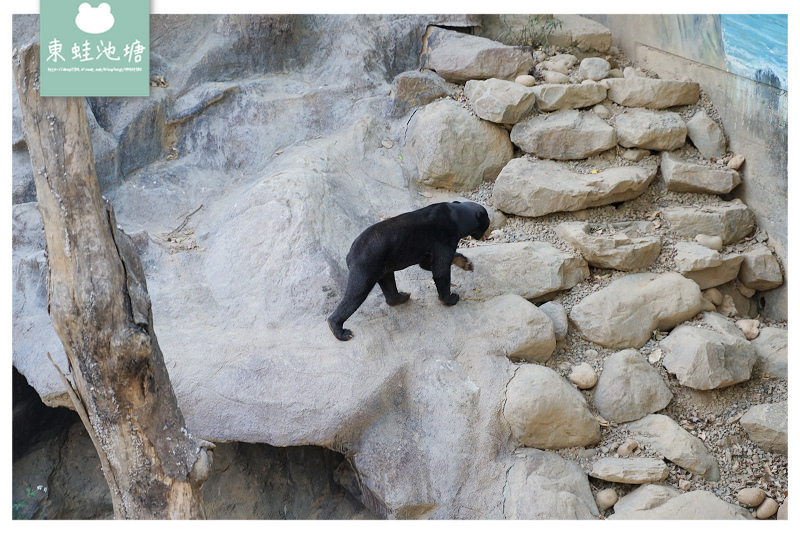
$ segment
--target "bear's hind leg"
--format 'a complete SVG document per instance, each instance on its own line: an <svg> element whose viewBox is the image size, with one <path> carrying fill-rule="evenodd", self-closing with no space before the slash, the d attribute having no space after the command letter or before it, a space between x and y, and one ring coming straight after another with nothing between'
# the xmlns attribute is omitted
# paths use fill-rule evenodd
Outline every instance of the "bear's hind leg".
<svg viewBox="0 0 800 533"><path fill-rule="evenodd" d="M332 332L336 338L342 341L348 341L354 336L351 330L343 328L343 324L360 306L366 299L375 283L375 281L365 279L359 275L355 275L351 269L348 279L347 285L344 296L332 314L328 317L327 322Z"/></svg>
<svg viewBox="0 0 800 533"><path fill-rule="evenodd" d="M396 280L395 282L394 272L389 272L377 281L384 295L387 304L391 306L399 305L408 301L410 297L409 293L399 292L396 286Z"/></svg>

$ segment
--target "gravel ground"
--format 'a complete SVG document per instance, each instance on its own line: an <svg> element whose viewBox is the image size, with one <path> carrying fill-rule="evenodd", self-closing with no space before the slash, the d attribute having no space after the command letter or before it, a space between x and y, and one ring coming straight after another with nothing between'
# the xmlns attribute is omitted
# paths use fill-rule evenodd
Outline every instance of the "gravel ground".
<svg viewBox="0 0 800 533"><path fill-rule="evenodd" d="M683 386L661 366L659 342L654 337L638 351L651 360L673 392L673 400L662 413L668 415L690 433L702 440L720 465L721 480L710 483L669 462L670 474L665 482L682 490L708 490L727 502L739 505L735 495L744 487L759 487L781 504L788 493L788 459L783 455L764 451L750 441L737 420L753 405L788 400L788 381L781 378L764 379L757 363L749 382L714 391L697 391ZM613 223L646 220L652 225L650 234L661 236L662 251L658 259L645 271L656 272L677 271L674 263L675 243L685 238L671 233L659 214L667 206L699 206L719 203L724 199L714 195L669 192L659 174L647 191L637 199L619 204L568 213L557 213L535 218L508 216L506 223L485 242L462 241L461 246L478 246L501 242L545 241L562 250L577 254L576 250L556 237L555 226L562 221L580 220L600 225L606 232L614 233ZM566 377L573 365L588 362L599 375L606 357L616 352L584 340L571 331L546 365ZM614 457L619 446L629 436L626 430L614 424L602 424L602 439L596 447L559 450L562 456L578 463L588 473L593 462L603 457ZM553 299L562 304L568 313L577 302L627 273L590 267L590 277L571 289L561 293ZM569 162L575 172L625 165L659 164L657 153L638 163L633 163L621 157L626 149L618 148L586 160ZM698 104L671 109L687 119L702 107L712 119L719 121L719 116L707 96L703 93ZM734 155L729 153L719 161L707 161L688 142L678 153L680 157L710 166L722 166ZM638 486L589 479L594 492L610 487L621 497ZM493 183L486 183L465 197L490 206ZM739 243L727 245L722 253L740 250L767 239L765 234L757 230L754 235ZM786 328L787 323L758 317L762 326ZM610 124L623 108L607 101L603 104L611 111ZM634 456L658 456L646 448L636 450ZM615 61L622 68L630 63L619 55ZM593 410L590 391L582 391ZM469 106L465 99L457 97L464 105ZM613 508L605 512L606 516L613 514ZM525 156L519 151L515 157Z"/></svg>

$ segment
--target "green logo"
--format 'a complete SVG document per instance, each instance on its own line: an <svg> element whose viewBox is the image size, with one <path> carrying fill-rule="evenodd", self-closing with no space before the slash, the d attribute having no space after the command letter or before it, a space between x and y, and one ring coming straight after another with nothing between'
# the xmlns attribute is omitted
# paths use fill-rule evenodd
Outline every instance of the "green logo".
<svg viewBox="0 0 800 533"><path fill-rule="evenodd" d="M149 0L109 0L88 2L84 0L40 0L40 96L149 96Z"/></svg>

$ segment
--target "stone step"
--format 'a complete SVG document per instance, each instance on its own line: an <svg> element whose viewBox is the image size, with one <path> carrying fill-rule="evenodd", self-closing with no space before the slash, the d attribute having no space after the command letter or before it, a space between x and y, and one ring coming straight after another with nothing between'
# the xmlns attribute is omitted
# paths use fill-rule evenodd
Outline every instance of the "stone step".
<svg viewBox="0 0 800 533"><path fill-rule="evenodd" d="M533 58L529 52L519 47L508 46L486 38L463 33L430 25L423 37L421 58L423 68L435 71L447 81L459 83L463 83L469 80L496 78L508 80L514 80L518 75L527 74L533 66Z"/></svg>
<svg viewBox="0 0 800 533"><path fill-rule="evenodd" d="M578 173L562 162L546 160L533 160L526 158L514 158L502 169L495 182L491 201L496 208L506 213L529 217L535 217L561 211L574 211L633 199L642 194L656 175L657 167L625 166L599 170L595 173Z"/></svg>

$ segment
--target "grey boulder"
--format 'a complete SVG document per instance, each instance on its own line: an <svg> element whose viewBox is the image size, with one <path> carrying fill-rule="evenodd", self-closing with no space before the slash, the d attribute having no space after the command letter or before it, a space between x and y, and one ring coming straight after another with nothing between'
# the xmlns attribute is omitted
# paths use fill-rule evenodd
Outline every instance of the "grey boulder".
<svg viewBox="0 0 800 533"><path fill-rule="evenodd" d="M570 109L560 111L547 115L537 115L515 124L511 132L511 141L525 152L545 159L566 160L583 159L614 147L617 143L617 136L614 129L595 114Z"/></svg>
<svg viewBox="0 0 800 533"><path fill-rule="evenodd" d="M705 313L703 322L711 328L702 328L685 325L677 327L661 343L664 353L663 365L670 373L675 374L682 385L701 390L707 390L725 387L749 380L753 366L757 358L755 349L735 326L717 313Z"/></svg>
<svg viewBox="0 0 800 533"><path fill-rule="evenodd" d="M613 282L606 287L586 297L573 307L570 313L570 320L583 338L609 348L619 349L632 347L637 348L645 344L655 329L665 330L670 329L698 313L702 307L702 298L700 290L696 283L676 273L642 273L628 275Z"/></svg>
<svg viewBox="0 0 800 533"><path fill-rule="evenodd" d="M605 169L594 174L579 173L556 161L542 160L533 160L523 157L511 160L498 174L492 194L492 205L504 212L524 216L534 217L561 211L575 211L633 199L639 196L645 191L656 175L657 167L618 167Z"/></svg>

